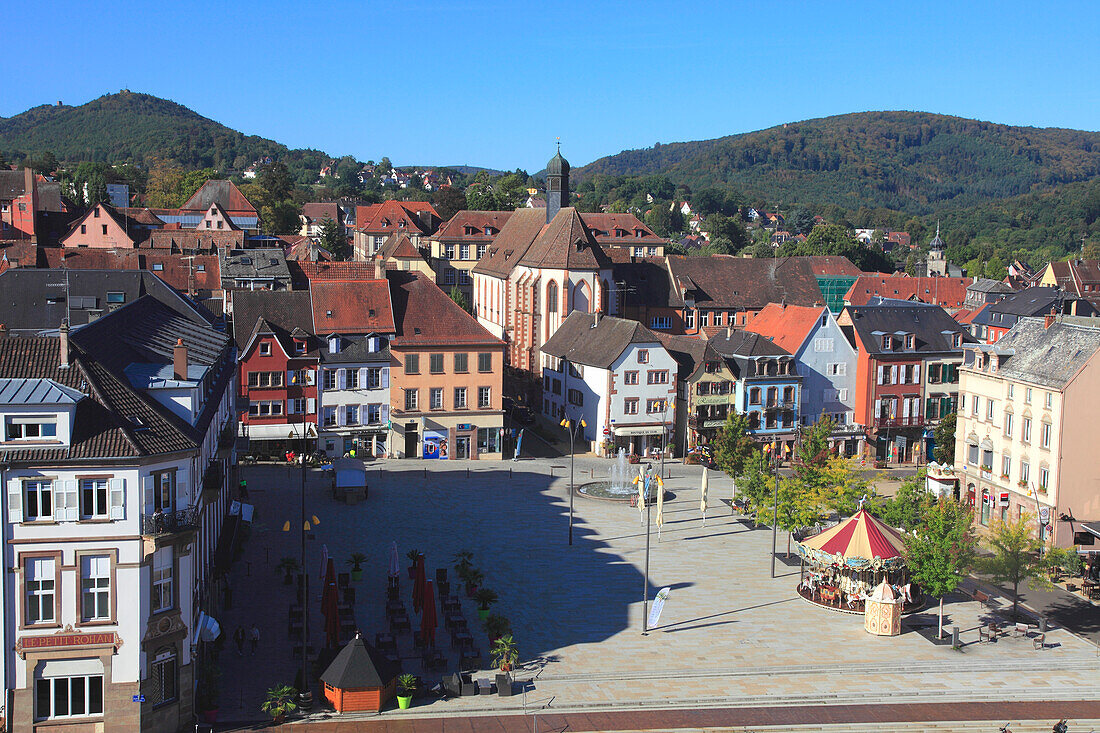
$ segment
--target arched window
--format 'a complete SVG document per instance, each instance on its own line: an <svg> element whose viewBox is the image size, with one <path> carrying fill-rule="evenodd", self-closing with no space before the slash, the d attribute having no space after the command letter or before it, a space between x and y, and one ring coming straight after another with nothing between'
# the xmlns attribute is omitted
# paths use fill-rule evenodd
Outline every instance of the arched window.
<svg viewBox="0 0 1100 733"><path fill-rule="evenodd" d="M591 298L587 282L582 281L574 287L573 305L572 309L586 313L591 312Z"/></svg>
<svg viewBox="0 0 1100 733"><path fill-rule="evenodd" d="M558 313L558 284L552 280L551 280L549 285L546 286L546 310L551 313Z"/></svg>

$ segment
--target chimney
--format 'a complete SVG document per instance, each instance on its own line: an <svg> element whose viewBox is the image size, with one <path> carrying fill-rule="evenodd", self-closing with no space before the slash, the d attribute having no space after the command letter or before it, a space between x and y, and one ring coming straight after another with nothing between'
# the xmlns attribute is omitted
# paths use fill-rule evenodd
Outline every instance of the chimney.
<svg viewBox="0 0 1100 733"><path fill-rule="evenodd" d="M385 279L384 265L380 257L375 256L374 261L374 279L379 280Z"/></svg>
<svg viewBox="0 0 1100 733"><path fill-rule="evenodd" d="M8 334L8 330L6 324L0 323L0 341L6 338Z"/></svg>
<svg viewBox="0 0 1100 733"><path fill-rule="evenodd" d="M70 365L69 344L69 326L67 321L63 321L60 327L59 332L60 369L68 369Z"/></svg>
<svg viewBox="0 0 1100 733"><path fill-rule="evenodd" d="M599 310L593 310L593 321L592 328L596 328L599 323L601 314Z"/></svg>
<svg viewBox="0 0 1100 733"><path fill-rule="evenodd" d="M733 329L732 326L728 325L726 331L727 340L731 340L732 338Z"/></svg>
<svg viewBox="0 0 1100 733"><path fill-rule="evenodd" d="M175 379L183 381L187 380L188 364L188 352L187 348L183 343L182 339L178 339L176 344L173 349L173 370Z"/></svg>
<svg viewBox="0 0 1100 733"><path fill-rule="evenodd" d="M29 167L25 167L23 170L24 174L24 190L25 194L31 194L36 185L35 174L33 169Z"/></svg>
<svg viewBox="0 0 1100 733"><path fill-rule="evenodd" d="M1044 321L1044 329L1049 329L1054 323L1056 319L1054 308L1052 306L1051 312L1045 316Z"/></svg>

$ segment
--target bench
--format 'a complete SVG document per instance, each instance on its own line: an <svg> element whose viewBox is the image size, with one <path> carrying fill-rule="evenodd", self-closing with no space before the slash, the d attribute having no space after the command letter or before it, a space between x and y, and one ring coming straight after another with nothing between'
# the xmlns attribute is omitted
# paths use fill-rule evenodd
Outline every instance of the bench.
<svg viewBox="0 0 1100 733"><path fill-rule="evenodd" d="M1039 633L1032 637L1033 645L1035 649L1045 649L1045 633Z"/></svg>
<svg viewBox="0 0 1100 733"><path fill-rule="evenodd" d="M996 635L993 630L986 626L980 626L978 630L979 632L979 643L995 641Z"/></svg>
<svg viewBox="0 0 1100 733"><path fill-rule="evenodd" d="M984 592L980 590L976 590L972 596L983 606L987 608L991 606L990 602L994 597L990 594Z"/></svg>

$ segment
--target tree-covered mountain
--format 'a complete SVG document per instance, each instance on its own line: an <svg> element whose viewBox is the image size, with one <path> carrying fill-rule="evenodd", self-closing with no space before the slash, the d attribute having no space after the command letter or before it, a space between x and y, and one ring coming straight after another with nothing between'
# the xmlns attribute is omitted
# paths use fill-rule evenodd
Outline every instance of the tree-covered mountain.
<svg viewBox="0 0 1100 733"><path fill-rule="evenodd" d="M863 112L809 120L711 140L657 145L652 148L624 151L573 170L577 181L594 180L600 176L663 175L672 183L696 191L709 188L732 190L772 207L833 205L852 211L861 208L884 208L922 216L946 207L959 208L1048 189L1058 185L1100 177L1100 133L1053 128L1016 127L922 112Z"/></svg>

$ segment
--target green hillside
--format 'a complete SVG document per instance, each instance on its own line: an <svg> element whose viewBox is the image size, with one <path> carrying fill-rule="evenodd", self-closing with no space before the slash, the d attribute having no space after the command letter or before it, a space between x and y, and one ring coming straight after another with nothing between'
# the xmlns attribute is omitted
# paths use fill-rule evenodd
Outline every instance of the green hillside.
<svg viewBox="0 0 1100 733"><path fill-rule="evenodd" d="M751 201L762 201L770 206L833 205L846 209L883 208L920 215L947 207L960 208L1100 176L1100 133L1052 128L1017 127L920 112L864 112L810 120L711 140L660 145L648 149L623 151L574 170L578 181L603 176L664 174L672 183L696 190L714 188L738 191Z"/></svg>
<svg viewBox="0 0 1100 733"><path fill-rule="evenodd" d="M247 136L171 101L149 95L125 92L106 95L80 106L39 106L9 118L0 118L0 151L9 159L40 155L48 151L63 161L129 162L148 167L159 162L191 169L212 168L220 170L241 169L264 155L278 156L291 168L311 168L315 173L329 156L321 152L310 150L290 150L282 144L256 136Z"/></svg>

